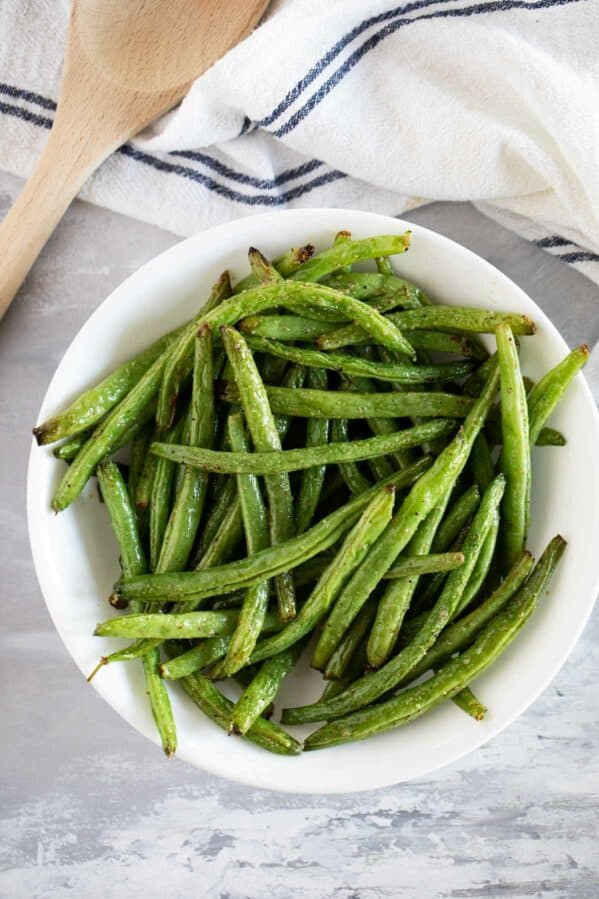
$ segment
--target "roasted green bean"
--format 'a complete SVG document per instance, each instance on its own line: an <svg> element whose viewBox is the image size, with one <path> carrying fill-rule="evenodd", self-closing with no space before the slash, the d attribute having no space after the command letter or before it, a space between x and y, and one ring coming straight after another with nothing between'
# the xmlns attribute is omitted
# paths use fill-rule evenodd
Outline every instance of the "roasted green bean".
<svg viewBox="0 0 599 899"><path fill-rule="evenodd" d="M150 347L119 367L94 387L84 392L65 410L34 428L33 433L38 443L42 445L79 434L97 425L101 418L112 410L132 389L146 372L173 342L182 329L176 329L153 343Z"/></svg>
<svg viewBox="0 0 599 899"><path fill-rule="evenodd" d="M400 507L382 538L378 541L344 590L325 626L314 653L312 664L319 668L323 667L343 634L365 601L431 510L437 506L458 477L465 465L473 442L483 425L497 387L498 373L496 368L490 376L484 390L466 419L463 427L450 444L439 456L433 465L414 486ZM450 577L454 577L458 573L454 571Z"/></svg>
<svg viewBox="0 0 599 899"><path fill-rule="evenodd" d="M224 452L167 443L153 443L150 451L163 458L202 470L224 473L264 475L268 477L274 474L309 469L314 466L372 459L401 449L420 445L439 436L450 435L456 431L455 421L443 419L433 419L422 424L386 435L347 442L337 442L298 449L248 453Z"/></svg>
<svg viewBox="0 0 599 899"><path fill-rule="evenodd" d="M326 468L326 463L321 463L306 469L303 473L296 504L295 525L296 534L302 533L309 527L317 508L325 478ZM328 444L329 438L329 421L325 419L309 419L306 424L306 449ZM308 388L313 389L326 389L328 385L328 378L326 371L315 369L308 372Z"/></svg>
<svg viewBox="0 0 599 899"><path fill-rule="evenodd" d="M162 369L162 374L158 400L156 418L158 427L164 429L170 426L175 414L179 392L182 384L192 371L194 362L194 347L195 337L198 329L209 316L225 299L231 295L231 284L229 274L226 270L216 282L199 316L182 330L171 347Z"/></svg>
<svg viewBox="0 0 599 899"><path fill-rule="evenodd" d="M326 725L308 737L305 743L305 749L314 749L363 738L410 721L441 701L454 695L469 684L474 678L489 666L515 637L532 613L540 596L557 564L565 546L565 541L558 536L548 547L530 579L506 607L485 626L470 650L444 665L433 677L421 684L405 691L394 698ZM290 717L284 713L284 720Z"/></svg>
<svg viewBox="0 0 599 899"><path fill-rule="evenodd" d="M233 635L224 665L225 674L230 675L241 669L248 662L264 623L269 599L269 581L265 580L253 585L247 589L236 629ZM248 555L252 555L267 547L270 543L267 516L257 478L253 475L237 475L237 482ZM230 414L228 421L228 432L232 450L249 454L249 446L240 414Z"/></svg>
<svg viewBox="0 0 599 899"><path fill-rule="evenodd" d="M277 341L249 335L246 339L249 347L254 350L274 355L292 362L310 367L330 369L344 374L368 377L405 384L417 384L449 381L464 377L472 371L473 363L467 360L424 365L378 362L345 354L322 352L303 347L297 347Z"/></svg>
<svg viewBox="0 0 599 899"><path fill-rule="evenodd" d="M450 573L439 598L410 644L382 667L362 677L343 693L326 703L318 703L287 711L287 723L301 723L340 716L366 705L391 689L416 665L435 641L457 608L504 490L504 479L500 474L488 488L474 518L464 545L465 564ZM327 651L330 643L321 636L324 647ZM339 607L339 601L335 607L335 612Z"/></svg>
<svg viewBox="0 0 599 899"><path fill-rule="evenodd" d="M508 325L499 325L496 331L500 372L501 394L501 412L503 437L502 468L506 476L506 487L502 510L503 518L502 538L505 561L509 568L522 552L525 543L527 522L527 511L530 501L531 471L528 414L527 400L514 337Z"/></svg>
<svg viewBox="0 0 599 899"><path fill-rule="evenodd" d="M166 526L156 570L160 572L182 570L186 565L193 546L203 509L208 483L208 474L186 465L179 489ZM190 449L212 446L214 434L214 407L212 341L210 329L203 325L196 336L194 368L188 439Z"/></svg>
<svg viewBox="0 0 599 899"><path fill-rule="evenodd" d="M246 734L250 728L274 700L283 680L296 663L303 644L299 643L266 660L244 691L235 704L230 716L229 728L230 732Z"/></svg>
<svg viewBox="0 0 599 899"><path fill-rule="evenodd" d="M296 643L309 633L325 616L348 578L365 557L369 549L384 529L391 518L395 492L393 488L387 487L378 490L354 527L345 539L341 548L320 579L296 618L286 626L282 632L259 643L251 658L252 663L271 657Z"/></svg>
<svg viewBox="0 0 599 899"><path fill-rule="evenodd" d="M243 337L235 329L223 327L220 332L229 361L233 369L245 416L255 449L281 459L282 446L263 383L251 353ZM270 543L274 545L284 542L293 536L294 528L291 488L288 473L280 471L268 473L264 479L269 501L270 527ZM296 615L295 594L292 575L283 571L275 580L280 613L283 620L292 620ZM240 456L249 459L249 453Z"/></svg>
<svg viewBox="0 0 599 899"><path fill-rule="evenodd" d="M435 392L421 393L417 392L370 394L341 394L335 391L267 387L266 391L271 410L276 414L313 418L360 418L407 417L414 416L464 418L472 407L473 402L470 398L447 393ZM221 398L230 403L239 403L239 392L234 384L221 385Z"/></svg>
<svg viewBox="0 0 599 899"><path fill-rule="evenodd" d="M393 485L399 489L411 485L421 477L431 467L431 458L424 457L409 468L395 473L388 480L353 498L342 507L328 515L303 534L275 547L270 547L250 557L209 569L188 572L148 575L115 585L115 592L129 600L137 598L147 601L167 596L172 600L178 600L189 594L208 597L230 592L249 585L284 570L290 570L334 545L345 532L351 528L372 499L384 486Z"/></svg>

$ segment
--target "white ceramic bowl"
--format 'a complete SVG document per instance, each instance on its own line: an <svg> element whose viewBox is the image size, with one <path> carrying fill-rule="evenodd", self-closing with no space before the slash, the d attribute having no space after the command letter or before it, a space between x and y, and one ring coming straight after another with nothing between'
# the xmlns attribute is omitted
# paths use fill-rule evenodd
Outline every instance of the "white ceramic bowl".
<svg viewBox="0 0 599 899"><path fill-rule="evenodd" d="M551 537L560 532L570 543L549 591L529 624L505 654L476 683L476 692L490 709L485 721L477 724L448 702L410 725L361 742L291 758L273 756L241 740L228 737L201 714L178 687L171 690L179 737L178 756L212 773L259 787L295 792L348 792L381 787L424 775L480 746L514 720L545 688L568 656L590 613L598 586L599 554L599 418L586 382L579 374L551 422L569 437L564 449L542 448L534 450L534 476L530 549L537 555ZM330 209L275 212L235 221L186 239L141 268L107 298L76 336L52 378L38 420L47 418L125 359L195 313L216 277L228 266L236 277L247 273L246 250L254 244L273 257L308 240L324 249L338 229L349 228L356 237L413 230L412 249L394 260L397 270L442 302L524 312L533 317L539 327L535 338L524 338L522 352L527 374L536 379L566 354L567 345L540 309L510 280L485 261L452 241L421 227L377 214ZM118 573L117 550L104 508L92 483L74 505L56 517L50 510L50 498L65 468L45 449L32 447L28 478L28 515L31 543L40 586L57 629L83 675L89 673L101 655L113 650L123 642L92 637L95 624L112 613L105 599ZM157 742L138 664L125 662L101 670L92 684L111 706L146 736ZM320 677L306 668L289 676L281 696L286 705L314 700L323 686Z"/></svg>

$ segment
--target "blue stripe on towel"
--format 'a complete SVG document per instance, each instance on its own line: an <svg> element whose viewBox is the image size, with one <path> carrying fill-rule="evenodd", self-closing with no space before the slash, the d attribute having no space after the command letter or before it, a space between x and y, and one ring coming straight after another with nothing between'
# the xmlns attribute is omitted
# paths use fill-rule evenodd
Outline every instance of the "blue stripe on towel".
<svg viewBox="0 0 599 899"><path fill-rule="evenodd" d="M174 174L199 184L208 190L233 201L249 206L260 206L273 207L283 205L319 187L347 177L344 173L334 170L316 177L309 181L289 189L283 193L272 195L264 194L248 195L240 193L189 167L171 163L125 144L116 152L163 173ZM52 120L22 108L0 102L0 113L17 118L47 129L52 128Z"/></svg>
<svg viewBox="0 0 599 899"><path fill-rule="evenodd" d="M272 190L287 182L304 177L324 165L320 160L312 159L294 168L287 169L270 179L261 179L246 173L237 171L208 154L196 151L180 151L170 154L197 161L221 175L233 181L260 189ZM35 104L46 110L55 111L56 107L55 101L42 95L7 84L0 82L0 93L15 99L20 99L30 103ZM4 114L13 116L49 129L52 125L52 120L38 115L20 107L0 103L0 109Z"/></svg>
<svg viewBox="0 0 599 899"><path fill-rule="evenodd" d="M348 57L348 58L310 98L302 107L293 114L287 122L272 132L276 137L282 137L294 129L344 78L357 64L366 55L378 46L383 40L403 27L420 21L489 14L495 12L504 12L515 9L533 11L583 2L583 0L537 0L537 2L526 2L526 0L495 0L495 2L479 3L472 6L449 9L444 9L407 19L403 18L391 22L370 37Z"/></svg>

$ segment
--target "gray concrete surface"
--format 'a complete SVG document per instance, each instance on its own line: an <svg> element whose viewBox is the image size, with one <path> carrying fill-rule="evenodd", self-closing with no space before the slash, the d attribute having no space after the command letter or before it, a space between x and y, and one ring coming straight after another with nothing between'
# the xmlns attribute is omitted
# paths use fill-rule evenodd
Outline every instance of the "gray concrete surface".
<svg viewBox="0 0 599 899"><path fill-rule="evenodd" d="M597 711L599 620L597 612L560 676L531 709L499 737L466 759L427 778L390 789L345 797L297 796L256 791L211 777L179 761L169 762L87 688L54 630L35 579L26 530L25 480L31 428L51 374L76 331L102 299L129 273L176 240L172 235L78 202L69 212L0 328L1 523L0 709L2 757L0 769L0 895L12 899L102 899L106 896L241 899L252 897L455 899L546 897L550 899L595 899L599 894L597 819L599 779L599 725ZM468 206L443 204L416 211L411 218L450 236L482 254L519 283L550 315L570 344L599 337L599 290L584 277L485 219ZM0 216L18 190L18 179L0 174ZM599 367L594 359L589 368L596 396L599 392Z"/></svg>

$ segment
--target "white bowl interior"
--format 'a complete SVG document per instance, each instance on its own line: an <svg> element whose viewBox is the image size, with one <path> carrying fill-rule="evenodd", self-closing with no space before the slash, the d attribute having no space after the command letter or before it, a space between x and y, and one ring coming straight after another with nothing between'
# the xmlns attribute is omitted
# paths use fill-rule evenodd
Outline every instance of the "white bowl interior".
<svg viewBox="0 0 599 899"><path fill-rule="evenodd" d="M425 774L461 756L487 741L517 716L539 695L562 665L589 616L597 590L599 559L599 509L598 415L586 381L579 375L551 422L569 437L566 448L535 448L531 531L528 545L536 555L558 531L570 543L549 592L531 622L500 660L476 682L476 692L489 708L487 719L477 724L448 702L410 725L363 742L291 758L272 756L242 740L228 738L199 712L178 687L171 690L179 735L178 755L209 772L255 786L294 792L346 792L385 786ZM337 231L346 227L357 237L413 230L412 249L393 261L398 272L413 280L441 302L524 312L534 317L539 330L534 338L523 338L522 354L526 373L536 379L566 354L567 346L541 310L510 280L485 261L451 241L424 228L384 216L354 211L329 209L275 212L235 221L187 239L141 268L108 297L83 327L66 352L50 384L38 418L41 422L124 360L196 312L219 273L227 266L235 277L247 272L246 252L254 244L272 257L309 240L324 249ZM87 675L100 657L123 643L91 636L96 623L112 614L106 600L118 572L118 553L105 510L92 482L73 506L56 517L50 510L50 498L64 470L48 449L32 447L28 480L28 517L33 556L45 600L60 635L81 671ZM157 742L138 664L127 663L104 668L93 681L94 688L139 731ZM289 676L282 692L282 704L296 705L316 698L323 682L305 667ZM300 736L310 729L293 728Z"/></svg>

